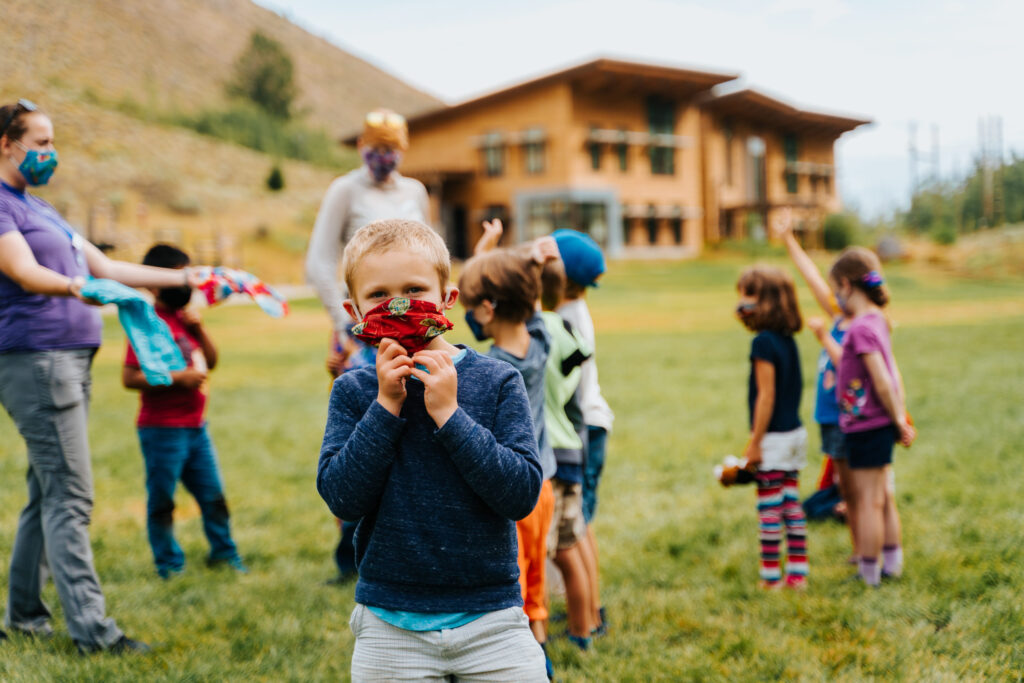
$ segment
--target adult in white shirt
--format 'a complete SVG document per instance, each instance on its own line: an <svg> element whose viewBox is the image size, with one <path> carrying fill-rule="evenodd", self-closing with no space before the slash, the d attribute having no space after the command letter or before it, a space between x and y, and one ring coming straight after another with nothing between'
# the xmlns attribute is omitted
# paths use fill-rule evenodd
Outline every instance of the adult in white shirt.
<svg viewBox="0 0 1024 683"><path fill-rule="evenodd" d="M308 248L305 267L307 280L315 289L331 320L332 326L326 366L332 377L336 377L346 370L374 362L375 349L366 346L348 333L353 323L341 304L348 295L337 276L344 247L356 230L375 220L402 218L428 223L429 205L426 189L420 181L400 175L396 169L408 145L408 128L404 117L390 110L378 109L367 114L357 146L363 161L362 166L334 180L329 187L321 203ZM334 553L339 574L328 583L344 584L356 576L353 541L355 522L340 521L342 536Z"/></svg>

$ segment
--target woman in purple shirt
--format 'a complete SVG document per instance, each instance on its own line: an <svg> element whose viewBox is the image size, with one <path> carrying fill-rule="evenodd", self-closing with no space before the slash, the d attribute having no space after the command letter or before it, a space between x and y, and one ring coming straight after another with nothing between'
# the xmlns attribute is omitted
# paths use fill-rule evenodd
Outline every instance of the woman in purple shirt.
<svg viewBox="0 0 1024 683"><path fill-rule="evenodd" d="M13 546L5 627L15 632L38 637L51 636L50 611L39 595L47 573L53 577L71 636L82 653L106 650L117 653L150 650L144 643L129 639L105 613L104 599L94 567L88 531L91 514L93 490L87 432L91 361L102 339L100 314L80 293L86 277L109 278L134 287L170 288L199 285L197 275L190 271L161 269L112 260L80 236L49 204L27 192L27 187L45 185L58 164L51 119L25 99L0 108L0 401L15 423L27 446L29 502L22 512Z"/></svg>

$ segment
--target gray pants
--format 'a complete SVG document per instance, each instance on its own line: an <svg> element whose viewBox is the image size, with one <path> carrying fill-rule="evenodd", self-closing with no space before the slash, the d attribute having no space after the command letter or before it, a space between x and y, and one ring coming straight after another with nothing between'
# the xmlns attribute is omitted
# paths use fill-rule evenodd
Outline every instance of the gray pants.
<svg viewBox="0 0 1024 683"><path fill-rule="evenodd" d="M87 433L87 415L91 384L90 371L95 349L0 354L0 401L13 419L27 446L29 466L27 474L28 502L21 514L12 553L5 624L9 627L37 633L50 632L50 611L40 596L47 577L52 574L72 639L81 646L92 649L109 647L123 635L112 618L105 617L105 602L94 567L88 530L93 504L93 489Z"/></svg>

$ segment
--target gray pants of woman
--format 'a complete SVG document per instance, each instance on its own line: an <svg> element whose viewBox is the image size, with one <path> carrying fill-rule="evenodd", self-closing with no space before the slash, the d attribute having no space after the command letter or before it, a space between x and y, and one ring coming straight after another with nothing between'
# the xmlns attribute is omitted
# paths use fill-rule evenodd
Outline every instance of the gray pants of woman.
<svg viewBox="0 0 1024 683"><path fill-rule="evenodd" d="M21 513L10 566L9 591L5 623L8 627L38 634L50 633L50 612L40 595L49 573L53 577L72 639L82 648L91 650L109 647L123 635L114 620L105 616L105 602L94 567L88 530L93 504L93 489L87 433L87 418L91 384L90 371L95 349L0 354L0 401L13 419L26 444L28 453L28 503Z"/></svg>

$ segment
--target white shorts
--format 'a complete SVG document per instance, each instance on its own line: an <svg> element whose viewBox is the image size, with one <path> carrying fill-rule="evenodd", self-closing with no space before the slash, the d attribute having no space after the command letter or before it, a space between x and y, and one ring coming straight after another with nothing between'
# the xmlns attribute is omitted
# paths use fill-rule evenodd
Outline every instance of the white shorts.
<svg viewBox="0 0 1024 683"><path fill-rule="evenodd" d="M767 432L761 441L762 461L759 466L759 470L764 471L776 470L787 471L798 471L806 465L808 436L805 428L802 426L794 430L786 432Z"/></svg>

